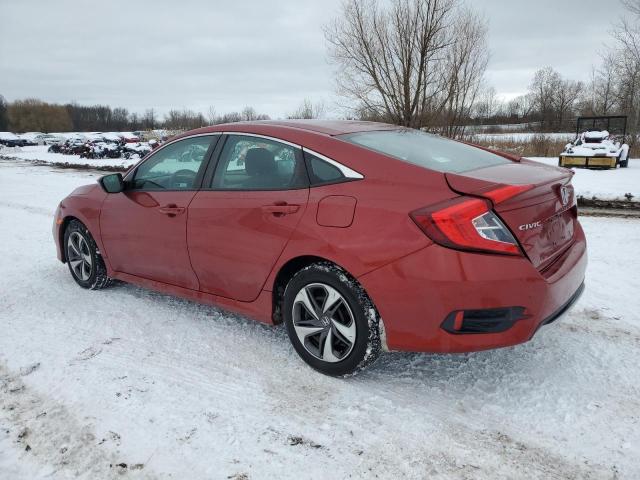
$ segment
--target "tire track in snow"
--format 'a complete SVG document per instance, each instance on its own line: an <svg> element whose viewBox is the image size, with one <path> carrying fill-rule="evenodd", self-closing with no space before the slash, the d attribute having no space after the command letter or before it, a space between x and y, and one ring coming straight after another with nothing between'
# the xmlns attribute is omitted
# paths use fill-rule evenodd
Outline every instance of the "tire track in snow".
<svg viewBox="0 0 640 480"><path fill-rule="evenodd" d="M13 438L14 448L21 461L40 471L38 477L120 479L122 474L123 467L118 467L122 462L123 455L110 451L107 446L99 443L94 432L94 426L89 420L81 421L73 416L67 408L30 389L22 380L21 376L8 371L4 363L0 361L0 419L4 433ZM131 478L148 479L156 477L150 472L144 470L140 463ZM35 368L24 370L21 375L29 375Z"/></svg>
<svg viewBox="0 0 640 480"><path fill-rule="evenodd" d="M5 208L16 210L21 210L26 212L35 214L40 215L44 215L53 218L55 212L55 208L53 209L32 206L32 205L21 204L12 202L0 201L0 207Z"/></svg>

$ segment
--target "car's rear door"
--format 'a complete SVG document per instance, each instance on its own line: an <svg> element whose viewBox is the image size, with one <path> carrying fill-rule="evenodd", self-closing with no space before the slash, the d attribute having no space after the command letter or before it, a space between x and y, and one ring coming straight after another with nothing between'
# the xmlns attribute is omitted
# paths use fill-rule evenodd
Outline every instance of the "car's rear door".
<svg viewBox="0 0 640 480"><path fill-rule="evenodd" d="M188 215L187 236L190 257L202 291L242 301L252 301L257 298L269 274L303 215L309 195L308 180L300 148L283 142L258 136L237 134L226 136L215 170L207 184L195 196L189 207Z"/></svg>
<svg viewBox="0 0 640 480"><path fill-rule="evenodd" d="M157 150L128 176L125 191L117 194L109 194L103 204L100 219L102 240L111 266L117 271L169 284L197 290L199 286L198 280L191 266L186 241L187 209L200 185L207 161L219 135L202 135L179 140Z"/></svg>

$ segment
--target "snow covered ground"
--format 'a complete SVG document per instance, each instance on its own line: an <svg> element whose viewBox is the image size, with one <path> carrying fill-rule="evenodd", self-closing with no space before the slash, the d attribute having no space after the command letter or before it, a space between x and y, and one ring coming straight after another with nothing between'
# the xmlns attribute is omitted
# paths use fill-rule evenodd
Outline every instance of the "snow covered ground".
<svg viewBox="0 0 640 480"><path fill-rule="evenodd" d="M545 133L529 132L507 132L503 133L479 133L473 134L473 138L475 141L488 142L495 141L528 142L538 136L543 136L552 140L559 140L569 142L576 138L576 133L574 132Z"/></svg>
<svg viewBox="0 0 640 480"><path fill-rule="evenodd" d="M594 196L602 200L625 200L625 194L629 193L635 197L631 200L640 201L640 159L630 159L628 168L620 168L608 170L593 170L581 168L574 168L575 175L572 182L575 187L576 194L590 199ZM558 162L558 157L532 157L529 159L552 165L557 166Z"/></svg>
<svg viewBox="0 0 640 480"><path fill-rule="evenodd" d="M640 280L640 223L636 220L591 217L582 219L589 240L590 260L585 294L572 311L560 321L542 329L530 343L512 348L462 355L387 354L360 376L342 380L325 377L307 368L294 352L282 328L269 327L208 307L123 284L103 291L85 291L76 286L65 267L56 260L51 233L52 214L59 200L76 186L95 180L99 174L0 160L0 316L0 479L69 478L215 478L248 479L291 478L545 478L640 479Z"/></svg>

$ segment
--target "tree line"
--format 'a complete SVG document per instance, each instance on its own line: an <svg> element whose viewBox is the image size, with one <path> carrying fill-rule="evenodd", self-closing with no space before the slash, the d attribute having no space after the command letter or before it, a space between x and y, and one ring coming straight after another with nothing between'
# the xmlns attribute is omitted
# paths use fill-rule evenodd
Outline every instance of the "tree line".
<svg viewBox="0 0 640 480"><path fill-rule="evenodd" d="M208 125L244 121L269 119L268 115L259 113L250 105L239 112L231 112L220 115L216 114L215 109L210 107L208 115L188 109L174 109L161 116L152 108L140 114L121 107L113 108L107 105L99 105L87 106L74 103L64 104L49 103L33 98L8 102L0 94L0 131L25 132L29 131L48 132L89 131L131 131L156 129L183 130L198 128Z"/></svg>

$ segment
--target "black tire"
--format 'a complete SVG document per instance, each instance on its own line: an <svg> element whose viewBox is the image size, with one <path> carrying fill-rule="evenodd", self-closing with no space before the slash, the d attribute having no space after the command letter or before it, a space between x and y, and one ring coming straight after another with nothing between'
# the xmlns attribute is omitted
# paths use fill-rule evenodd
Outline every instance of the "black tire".
<svg viewBox="0 0 640 480"><path fill-rule="evenodd" d="M620 161L620 167L623 168L627 168L628 166L628 156L624 161Z"/></svg>
<svg viewBox="0 0 640 480"><path fill-rule="evenodd" d="M107 275L106 267L93 238L84 224L77 220L70 221L65 230L63 247L65 250L65 256L69 270L73 278L82 288L94 290L105 288L111 283L111 279ZM78 262L82 263L78 269ZM82 241L77 241L80 237ZM76 254L79 249L80 254Z"/></svg>
<svg viewBox="0 0 640 480"><path fill-rule="evenodd" d="M320 262L309 265L295 274L286 286L283 302L283 316L288 335L296 351L305 362L317 371L330 376L345 376L354 374L376 361L381 351L381 343L379 325L379 315L373 303L359 283L341 268L329 262ZM294 308L300 308L295 299L305 288L321 288L328 286L336 290L342 298L336 304L341 303L343 309L351 314L352 319L349 325L355 326L355 340L349 350L344 352L344 357L335 356L333 362L326 361L311 353L299 338L294 325ZM341 346L341 330L335 330L334 314L328 316L333 320L327 320L327 314L322 316L326 321L325 328L334 332L332 336L323 338L325 346L328 337ZM323 350L320 339L317 343L317 351ZM333 355L338 350L331 349ZM349 309L343 306L345 302ZM321 338L322 334L316 334Z"/></svg>

